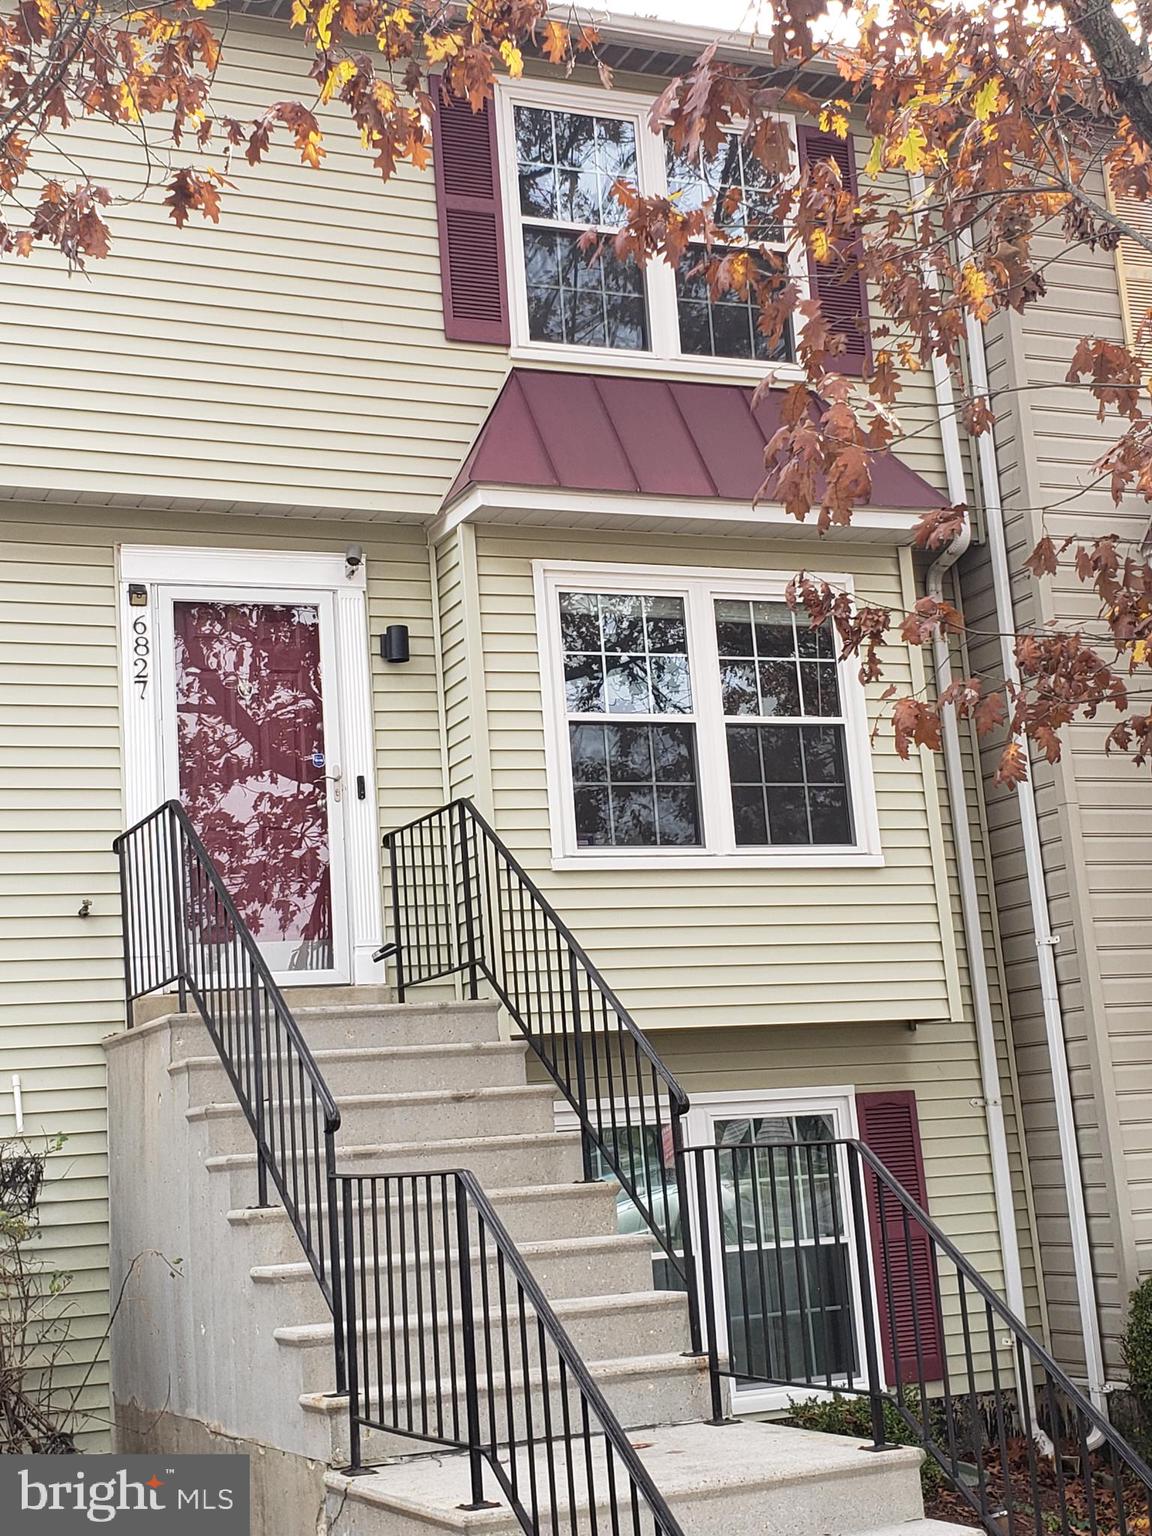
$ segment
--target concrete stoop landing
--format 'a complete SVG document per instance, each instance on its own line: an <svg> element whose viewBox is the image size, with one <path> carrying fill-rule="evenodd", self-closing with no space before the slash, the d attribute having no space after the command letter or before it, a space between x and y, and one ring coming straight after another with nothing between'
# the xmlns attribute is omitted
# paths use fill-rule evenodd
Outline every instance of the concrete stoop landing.
<svg viewBox="0 0 1152 1536"><path fill-rule="evenodd" d="M901 1532L908 1536L960 1536L960 1528L924 1520L919 1484L920 1452L908 1449L876 1454L848 1439L761 1423L697 1424L654 1428L630 1435L630 1441L688 1536L868 1536ZM517 1536L523 1529L489 1473L485 1478L485 1496L496 1507L470 1511L468 1458L452 1455L416 1458L355 1478L329 1472L327 1510L331 1536L427 1536L433 1529L460 1536ZM618 1506L617 1523L612 1519L603 1442L594 1443L591 1475L577 1482L574 1506L567 1490L566 1462L555 1453L550 1481L547 1453L517 1458L517 1476L524 1506L531 1508L532 1472L539 1492L542 1530L572 1536L601 1536L610 1532L634 1532L632 1508ZM647 1533L653 1524L642 1506L639 1530ZM551 1485L559 1490L554 1511L546 1493Z"/></svg>
<svg viewBox="0 0 1152 1536"><path fill-rule="evenodd" d="M761 1424L709 1425L708 1373L690 1356L685 1298L653 1290L649 1242L617 1233L614 1187L582 1184L578 1137L554 1130L553 1092L528 1083L524 1045L501 1040L495 1006L487 1003L391 1003L382 989L308 989L288 1001L342 1109L339 1162L345 1171L384 1173L470 1168L481 1182L688 1536L863 1536L897 1527L908 1536L955 1536L923 1519L916 1451L871 1454L848 1440ZM181 1302L158 1287L143 1298L138 1325L114 1363L117 1400L207 1426L255 1447L276 1448L315 1469L318 1505L299 1530L327 1529L334 1536L429 1536L434 1531L503 1535L521 1528L488 1476L493 1509L467 1512L467 1459L388 1434L365 1432L364 1458L386 1463L368 1476L348 1480L332 1469L348 1463L348 1402L333 1396L333 1322L282 1208L255 1209L256 1169L249 1132L200 1018L152 1011L136 1030L108 1042L111 1110L125 1128L112 1157L116 1210L160 1212L136 1230L131 1215L119 1217L117 1268L146 1247L188 1255ZM595 1445L590 1478L562 1483L575 1496L573 1509L557 1507L555 1529L576 1536L612 1531L602 1445ZM263 1523L270 1536L294 1536L279 1518ZM516 1399L538 1387L512 1382ZM534 1473L525 1463L517 1472L527 1487ZM547 1485L548 1466L533 1469Z"/></svg>

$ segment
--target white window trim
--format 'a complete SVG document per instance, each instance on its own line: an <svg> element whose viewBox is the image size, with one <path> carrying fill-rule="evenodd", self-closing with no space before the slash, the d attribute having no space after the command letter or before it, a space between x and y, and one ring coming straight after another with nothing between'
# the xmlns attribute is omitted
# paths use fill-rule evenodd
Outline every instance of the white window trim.
<svg viewBox="0 0 1152 1536"><path fill-rule="evenodd" d="M856 841L855 845L746 849L735 844L723 716L718 681L718 659L709 601L717 595L782 601L790 573L572 562L533 561L553 866L554 870L758 868L877 868L883 865L872 768L866 698L852 662L837 664L845 720L846 756ZM696 727L703 846L696 848L580 848L577 841L564 691L558 596L560 589L685 596ZM821 579L852 592L852 579L843 573L827 573Z"/></svg>
<svg viewBox="0 0 1152 1536"><path fill-rule="evenodd" d="M523 78L514 81L502 78L496 82L497 136L502 181L512 358L524 362L554 361L572 365L620 368L630 371L656 370L731 380L761 380L769 373L782 384L802 380L805 374L797 363L701 356L679 352L675 275L663 258L650 263L646 275L651 346L647 351L621 350L533 341L529 336L522 232L515 153L514 110L516 103L632 120L637 126L638 182L647 196L667 191L663 141L648 128L648 114L656 96L613 90L610 95L594 87ZM788 248L789 272L803 296L807 296L809 280L805 254L793 241ZM790 128L794 155L798 153L794 118L780 115ZM802 316L793 315L793 326L798 341Z"/></svg>
<svg viewBox="0 0 1152 1536"><path fill-rule="evenodd" d="M855 1085L702 1092L694 1093L684 1125L685 1145L704 1147L715 1144L712 1126L715 1119L753 1117L774 1114L828 1114L833 1118L836 1140L859 1139ZM831 1401L831 1395L824 1389L799 1385L739 1389L734 1381L728 1382L730 1410L737 1415L785 1412L790 1401ZM857 1317L863 1305L872 1308L874 1336L880 1338L879 1313L874 1284L870 1232L865 1233L868 1252L867 1276L860 1276L854 1244L849 1230L848 1253L854 1307ZM567 1134L580 1131L578 1115L565 1101L557 1101L554 1112L556 1130ZM717 1306L722 1306L724 1296L720 1254L714 1244L712 1281ZM840 1157L840 1175L846 1181L846 1162ZM693 1211L698 1231L699 1211ZM639 1109L639 1101L630 1101L634 1109ZM606 1114L609 1105L600 1106Z"/></svg>

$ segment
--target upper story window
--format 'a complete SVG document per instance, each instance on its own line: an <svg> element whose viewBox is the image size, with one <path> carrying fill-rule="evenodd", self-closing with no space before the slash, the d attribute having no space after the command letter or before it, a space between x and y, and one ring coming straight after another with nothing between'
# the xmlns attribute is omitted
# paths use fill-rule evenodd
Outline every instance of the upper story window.
<svg viewBox="0 0 1152 1536"><path fill-rule="evenodd" d="M634 263L617 261L608 250L592 265L578 243L589 226L608 234L621 223L621 209L610 190L618 178L634 183L637 175L637 127L631 120L517 104L513 108L524 283L529 337L533 341L644 351L650 343L644 275Z"/></svg>
<svg viewBox="0 0 1152 1536"><path fill-rule="evenodd" d="M795 339L790 322L778 338L767 338L761 330L759 293L788 276L807 283L804 260L787 250L784 230L772 220L768 175L732 133L715 155L685 159L648 127L648 100L523 80L501 86L499 118L508 243L513 344L529 354L570 359L581 350L630 362L656 359L699 371L757 371L768 361L787 364L795 357ZM592 261L579 241L590 227L608 238L623 224L624 212L611 191L614 181L625 180L647 195L671 195L687 211L713 201L713 217L723 230L725 244L714 247L714 254L755 245L780 256L756 254L750 287L713 295L702 265L708 258L703 246L690 247L675 272L661 259L642 269L634 261L617 259L606 239Z"/></svg>
<svg viewBox="0 0 1152 1536"><path fill-rule="evenodd" d="M703 148L694 160L678 154L667 144L665 158L668 191L685 211L695 210L711 200L713 221L723 230L729 247L767 246L788 261L784 228L772 219L764 169L745 149L733 133L711 158ZM794 340L790 320L779 339L772 343L760 328L760 308L755 281L743 292L734 289L714 298L702 267L708 258L704 246L692 245L675 272L678 333L681 353L729 358L787 361L794 359ZM756 260L758 281L771 287L774 274L758 254Z"/></svg>
<svg viewBox="0 0 1152 1536"><path fill-rule="evenodd" d="M538 566L538 598L556 856L563 862L652 862L720 856L737 863L845 863L878 858L868 737L862 690L851 666L839 663L831 631L812 628L782 600L786 577L593 566Z"/></svg>

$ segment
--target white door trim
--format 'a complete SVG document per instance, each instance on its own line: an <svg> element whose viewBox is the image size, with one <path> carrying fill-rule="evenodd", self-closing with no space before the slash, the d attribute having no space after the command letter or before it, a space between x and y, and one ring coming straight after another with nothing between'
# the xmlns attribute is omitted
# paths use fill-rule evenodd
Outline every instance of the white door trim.
<svg viewBox="0 0 1152 1536"><path fill-rule="evenodd" d="M342 750L343 789L340 826L332 829L343 840L345 873L344 908L347 914L352 982L369 984L379 981L379 967L370 958L382 941L382 896L364 564L349 572L344 555L327 552L273 551L123 545L119 551L119 576L125 823L130 826L167 798L163 741L164 730L158 624L161 592L167 588L208 588L223 595L257 597L287 589L331 595L336 672L332 702ZM281 978L286 985L314 984L318 978L303 972ZM147 606L135 608L130 602L130 587L147 588ZM358 795L359 779L364 781L364 799Z"/></svg>

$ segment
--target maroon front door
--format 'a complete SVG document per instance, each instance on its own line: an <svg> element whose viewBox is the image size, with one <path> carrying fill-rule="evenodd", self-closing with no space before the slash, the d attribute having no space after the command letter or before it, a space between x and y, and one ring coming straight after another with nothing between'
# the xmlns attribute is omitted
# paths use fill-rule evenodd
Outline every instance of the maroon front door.
<svg viewBox="0 0 1152 1536"><path fill-rule="evenodd" d="M274 970L328 971L334 966L333 912L328 784L322 693L319 609L307 604L210 601L174 602L176 725L179 795L238 908Z"/></svg>

